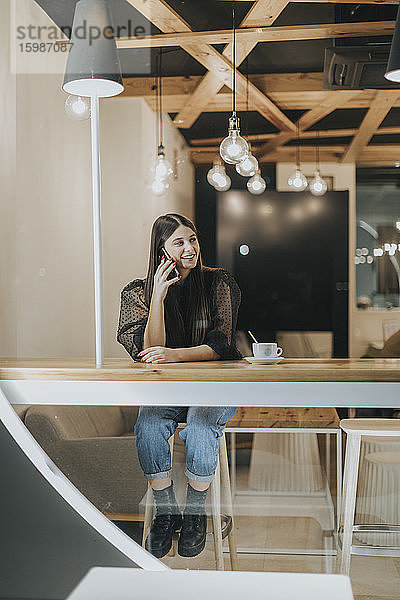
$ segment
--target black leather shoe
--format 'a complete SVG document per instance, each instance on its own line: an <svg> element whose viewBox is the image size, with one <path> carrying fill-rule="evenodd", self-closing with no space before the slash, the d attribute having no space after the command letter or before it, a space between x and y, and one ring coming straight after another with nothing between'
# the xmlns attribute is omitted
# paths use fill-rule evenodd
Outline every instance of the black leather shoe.
<svg viewBox="0 0 400 600"><path fill-rule="evenodd" d="M191 514L184 514L183 523L178 544L178 552L180 556L187 557L193 557L198 555L205 547L207 523L207 517L203 514L189 515Z"/></svg>
<svg viewBox="0 0 400 600"><path fill-rule="evenodd" d="M172 515L166 514L159 514L161 515L156 515L149 533L146 539L145 546L146 549L157 558L161 558L167 554L171 548L173 535L182 527L182 518L181 514L176 514Z"/></svg>

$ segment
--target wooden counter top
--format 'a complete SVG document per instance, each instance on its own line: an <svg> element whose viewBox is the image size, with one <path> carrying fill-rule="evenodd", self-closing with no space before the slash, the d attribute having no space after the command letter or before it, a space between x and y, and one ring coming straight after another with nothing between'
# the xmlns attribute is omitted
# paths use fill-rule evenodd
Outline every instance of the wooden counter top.
<svg viewBox="0 0 400 600"><path fill-rule="evenodd" d="M106 359L103 369L96 369L94 359L65 359L61 358L37 359L11 359L0 359L0 380L105 381L145 381L229 382L400 382L400 359L285 359L276 365L259 365L249 364L245 360L235 361L222 361L175 363L160 365L143 364L124 359Z"/></svg>

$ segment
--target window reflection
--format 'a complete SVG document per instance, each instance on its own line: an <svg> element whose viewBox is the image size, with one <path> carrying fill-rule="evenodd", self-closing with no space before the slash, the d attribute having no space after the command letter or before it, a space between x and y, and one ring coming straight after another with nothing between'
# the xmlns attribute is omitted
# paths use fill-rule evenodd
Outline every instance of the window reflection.
<svg viewBox="0 0 400 600"><path fill-rule="evenodd" d="M400 257L400 208L399 197L400 169L392 168L370 168L368 169L357 169L357 203L356 208L357 228L356 247L354 255L354 262L356 270L356 295L358 309L389 309L399 307Z"/></svg>

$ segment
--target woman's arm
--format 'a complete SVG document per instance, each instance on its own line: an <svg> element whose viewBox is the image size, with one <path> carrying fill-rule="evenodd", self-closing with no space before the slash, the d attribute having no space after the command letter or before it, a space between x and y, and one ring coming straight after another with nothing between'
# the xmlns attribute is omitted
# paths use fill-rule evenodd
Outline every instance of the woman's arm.
<svg viewBox="0 0 400 600"><path fill-rule="evenodd" d="M145 349L157 346L165 346L166 340L164 308L164 303L169 287L178 281L181 275L168 281L168 276L176 265L171 259L167 261L163 258L154 276L153 292L150 304L148 321L146 327L144 335L143 348Z"/></svg>
<svg viewBox="0 0 400 600"><path fill-rule="evenodd" d="M187 348L179 348L175 349L177 358L177 362L200 361L219 360L220 356L213 350L207 345L203 344L203 345Z"/></svg>
<svg viewBox="0 0 400 600"><path fill-rule="evenodd" d="M149 315L144 334L143 350L155 346L165 346L166 338L165 329L164 306L164 301L159 296L155 297L153 293L150 305Z"/></svg>
<svg viewBox="0 0 400 600"><path fill-rule="evenodd" d="M186 348L169 348L162 346L148 347L137 355L143 362L154 363L164 363L185 362L194 361L192 362L203 361L217 360L221 357L209 347L211 346L203 345Z"/></svg>

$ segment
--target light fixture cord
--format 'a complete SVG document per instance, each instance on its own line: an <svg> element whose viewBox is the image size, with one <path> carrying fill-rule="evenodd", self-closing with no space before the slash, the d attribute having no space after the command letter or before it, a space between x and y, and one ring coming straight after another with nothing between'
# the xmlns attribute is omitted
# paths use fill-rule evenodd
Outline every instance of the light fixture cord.
<svg viewBox="0 0 400 600"><path fill-rule="evenodd" d="M320 163L319 144L319 131L317 131L316 134L316 156L317 170L319 173L320 169Z"/></svg>
<svg viewBox="0 0 400 600"><path fill-rule="evenodd" d="M158 84L157 88L158 94L158 102L159 124L159 146L163 146L163 131L162 108L162 49L161 47L159 53L157 56L157 60L158 64L157 68L158 72Z"/></svg>
<svg viewBox="0 0 400 600"><path fill-rule="evenodd" d="M245 132L246 130L246 136L250 135L249 134L249 83L248 62L248 57L246 57L246 127Z"/></svg>
<svg viewBox="0 0 400 600"><path fill-rule="evenodd" d="M236 113L236 39L235 16L235 0L232 0L232 14L233 36L233 112Z"/></svg>
<svg viewBox="0 0 400 600"><path fill-rule="evenodd" d="M299 123L297 122L297 135L296 154L296 164L298 169L300 169L300 138Z"/></svg>

